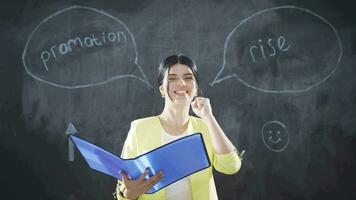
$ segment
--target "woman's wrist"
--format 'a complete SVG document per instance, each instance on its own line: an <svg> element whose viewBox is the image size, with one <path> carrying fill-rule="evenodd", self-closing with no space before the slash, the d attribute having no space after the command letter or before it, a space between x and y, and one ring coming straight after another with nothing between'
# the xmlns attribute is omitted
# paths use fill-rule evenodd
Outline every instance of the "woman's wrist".
<svg viewBox="0 0 356 200"><path fill-rule="evenodd" d="M132 197L132 195L128 195L131 193L127 192L127 191L126 187L123 192L122 193L122 194L125 199L132 200L138 200L138 197Z"/></svg>
<svg viewBox="0 0 356 200"><path fill-rule="evenodd" d="M124 192L121 191L119 192L118 193L120 197L125 199L126 200L138 200L138 198L132 198L125 196Z"/></svg>
<svg viewBox="0 0 356 200"><path fill-rule="evenodd" d="M128 195L127 194L127 189L124 185L120 184L120 183L119 181L116 188L115 197L117 194L117 197L120 197L126 200L137 200L138 198L139 197L135 198L128 197L130 196ZM119 199L121 198L116 198Z"/></svg>
<svg viewBox="0 0 356 200"><path fill-rule="evenodd" d="M201 119L206 123L212 122L210 121L214 119L214 115L212 113L210 114L206 114L208 115L201 116Z"/></svg>

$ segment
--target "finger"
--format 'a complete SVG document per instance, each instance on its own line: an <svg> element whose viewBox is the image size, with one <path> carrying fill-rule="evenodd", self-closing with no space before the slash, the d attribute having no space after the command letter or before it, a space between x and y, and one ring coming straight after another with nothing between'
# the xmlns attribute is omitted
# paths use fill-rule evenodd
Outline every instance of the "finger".
<svg viewBox="0 0 356 200"><path fill-rule="evenodd" d="M197 101L195 100L194 101L193 100L191 104L192 108L197 108Z"/></svg>
<svg viewBox="0 0 356 200"><path fill-rule="evenodd" d="M143 181L147 174L148 174L148 170L146 168L145 170L140 176L138 179L139 181Z"/></svg>
<svg viewBox="0 0 356 200"><path fill-rule="evenodd" d="M204 103L208 102L208 99L206 98L201 98L197 101L200 103Z"/></svg>
<svg viewBox="0 0 356 200"><path fill-rule="evenodd" d="M198 108L202 108L204 104L202 101L198 101L197 104L197 106Z"/></svg>
<svg viewBox="0 0 356 200"><path fill-rule="evenodd" d="M145 182L145 187L149 185L152 185L152 183L156 183L157 182L162 178L163 174L162 172L159 172L153 176Z"/></svg>
<svg viewBox="0 0 356 200"><path fill-rule="evenodd" d="M195 100L200 100L204 98L205 97L196 97Z"/></svg>
<svg viewBox="0 0 356 200"><path fill-rule="evenodd" d="M126 172L123 171L119 171L119 173L122 177L122 180L124 184L128 182L130 180L126 173Z"/></svg>
<svg viewBox="0 0 356 200"><path fill-rule="evenodd" d="M154 176L152 177L148 180L147 180L144 188L145 190L146 191L152 187L157 183L163 178L163 174L164 173L160 172L158 173Z"/></svg>
<svg viewBox="0 0 356 200"><path fill-rule="evenodd" d="M194 100L193 104L194 108L199 108L199 100Z"/></svg>
<svg viewBox="0 0 356 200"><path fill-rule="evenodd" d="M194 109L197 109L198 107L198 101L195 100L192 105L193 110Z"/></svg>

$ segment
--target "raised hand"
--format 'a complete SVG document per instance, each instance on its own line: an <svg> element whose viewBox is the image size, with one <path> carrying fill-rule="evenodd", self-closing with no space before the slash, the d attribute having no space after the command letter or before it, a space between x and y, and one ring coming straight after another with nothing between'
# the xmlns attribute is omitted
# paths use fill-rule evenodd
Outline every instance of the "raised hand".
<svg viewBox="0 0 356 200"><path fill-rule="evenodd" d="M213 116L212 115L212 109L210 104L210 100L208 98L202 97L197 97L191 102L191 106L194 113L198 116L203 119L204 118Z"/></svg>
<svg viewBox="0 0 356 200"><path fill-rule="evenodd" d="M124 197L130 199L135 200L133 199L138 199L138 197L144 193L152 187L163 178L163 172L160 172L151 177L147 180L143 179L147 176L149 170L145 170L145 172L138 178L136 180L130 179L126 173L122 171L120 171L120 175L122 176L122 183L124 184L124 188L125 188L123 192Z"/></svg>

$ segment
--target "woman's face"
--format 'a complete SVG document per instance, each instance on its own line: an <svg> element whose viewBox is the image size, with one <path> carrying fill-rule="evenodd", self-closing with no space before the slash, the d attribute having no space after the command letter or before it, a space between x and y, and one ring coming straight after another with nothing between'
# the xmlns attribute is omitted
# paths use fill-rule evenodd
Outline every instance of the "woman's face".
<svg viewBox="0 0 356 200"><path fill-rule="evenodd" d="M197 92L197 83L193 74L190 68L186 65L177 63L178 64L173 65L166 73L161 86L160 87L160 92L165 95L166 98L170 97L171 101L174 103L182 104L183 103L190 103L196 94Z"/></svg>

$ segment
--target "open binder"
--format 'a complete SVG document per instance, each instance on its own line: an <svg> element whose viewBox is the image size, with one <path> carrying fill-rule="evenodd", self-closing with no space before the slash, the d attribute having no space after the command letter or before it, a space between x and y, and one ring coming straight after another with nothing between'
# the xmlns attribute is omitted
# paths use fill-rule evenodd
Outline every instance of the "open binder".
<svg viewBox="0 0 356 200"><path fill-rule="evenodd" d="M147 179L160 171L163 171L164 175L162 179L146 192L148 194L154 193L163 188L181 179L194 173L209 167L211 164L209 160L206 148L201 133L194 133L194 134L186 136L150 151L135 158L129 159L122 159L105 150L71 134L69 136L84 158L90 167L93 169L121 180L122 178L118 171L122 170L125 171L131 178L136 179L148 168L149 172L146 178Z"/></svg>

